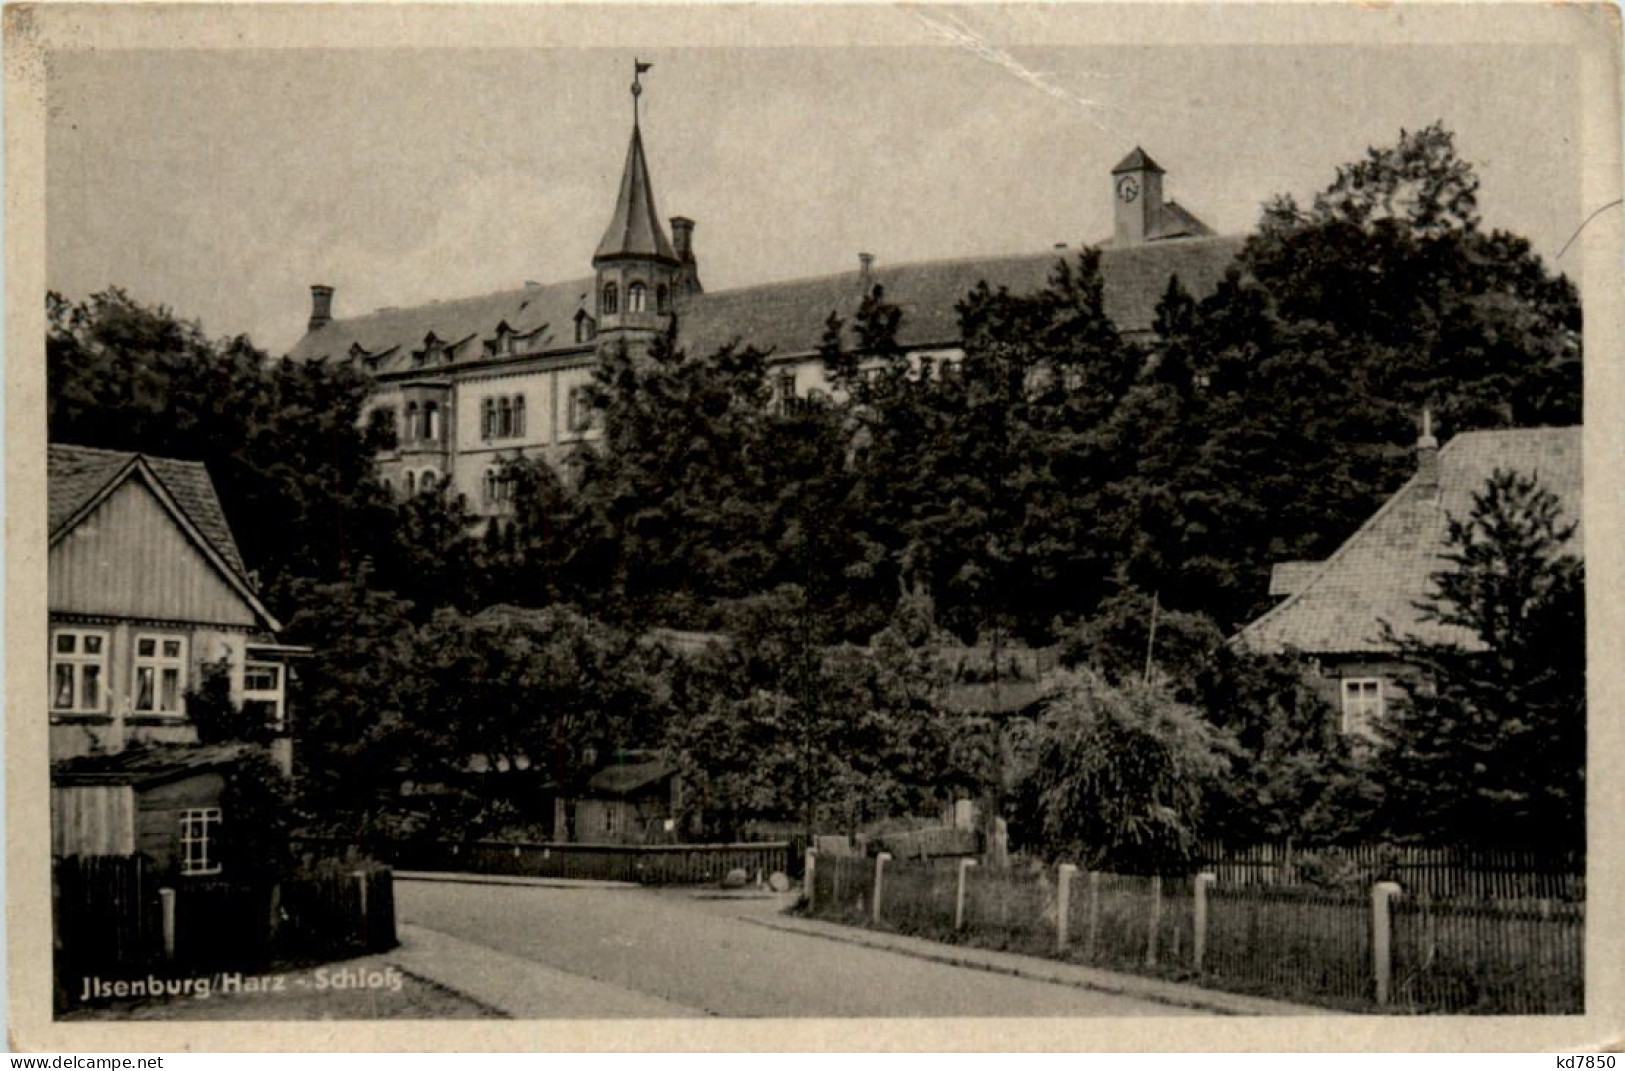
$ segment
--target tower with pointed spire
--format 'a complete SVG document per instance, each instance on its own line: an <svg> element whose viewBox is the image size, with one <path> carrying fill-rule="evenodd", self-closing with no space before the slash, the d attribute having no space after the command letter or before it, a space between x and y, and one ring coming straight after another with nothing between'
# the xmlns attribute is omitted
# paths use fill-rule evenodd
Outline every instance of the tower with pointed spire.
<svg viewBox="0 0 1625 1071"><path fill-rule="evenodd" d="M647 342L670 323L683 261L667 236L657 213L641 136L638 107L642 89L640 79L652 64L636 61L632 92L634 123L613 215L593 258L596 288L598 336L606 342Z"/></svg>

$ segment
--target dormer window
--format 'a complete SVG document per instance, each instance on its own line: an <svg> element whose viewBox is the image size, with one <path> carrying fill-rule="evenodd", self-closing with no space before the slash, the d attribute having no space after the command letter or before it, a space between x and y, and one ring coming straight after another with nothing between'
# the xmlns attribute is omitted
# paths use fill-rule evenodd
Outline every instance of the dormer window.
<svg viewBox="0 0 1625 1071"><path fill-rule="evenodd" d="M601 312L605 315L614 315L618 310L618 291L615 283L608 283L603 287L601 301Z"/></svg>
<svg viewBox="0 0 1625 1071"><path fill-rule="evenodd" d="M590 342L595 337L596 325L592 318L584 312L578 312L576 317L575 334L575 340L578 344Z"/></svg>
<svg viewBox="0 0 1625 1071"><path fill-rule="evenodd" d="M628 312L633 314L645 312L646 308L646 301L647 287L641 282L633 282L628 289Z"/></svg>

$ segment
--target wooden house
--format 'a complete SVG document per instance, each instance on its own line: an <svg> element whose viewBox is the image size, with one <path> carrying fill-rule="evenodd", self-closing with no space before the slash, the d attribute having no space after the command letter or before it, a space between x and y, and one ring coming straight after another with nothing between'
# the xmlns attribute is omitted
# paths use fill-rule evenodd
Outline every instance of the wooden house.
<svg viewBox="0 0 1625 1071"><path fill-rule="evenodd" d="M1465 519L1494 471L1505 470L1536 478L1545 489L1557 495L1570 521L1578 523L1581 516L1581 427L1473 431L1456 436L1441 449L1426 428L1417 446L1417 472L1330 557L1319 562L1289 562L1275 566L1270 592L1283 601L1242 630L1232 642L1258 652L1303 654L1328 700L1341 712L1343 731L1361 733L1416 681L1415 670L1399 661L1383 627L1386 622L1396 633L1474 649L1476 637L1424 618L1418 606L1432 590L1432 576L1449 566L1445 559L1448 518ZM1577 530L1572 551L1581 554L1583 533Z"/></svg>
<svg viewBox="0 0 1625 1071"><path fill-rule="evenodd" d="M678 825L681 803L681 781L677 768L651 752L633 751L620 753L617 759L594 773L577 797L557 799L554 826L556 833L578 843L628 844L672 843L678 839Z"/></svg>
<svg viewBox="0 0 1625 1071"><path fill-rule="evenodd" d="M257 597L204 464L53 443L48 449L49 742L53 768L53 849L55 854L118 854L159 848L166 859L204 851L221 816L218 805L224 769L241 753L235 746L201 747L186 705L208 666L224 666L233 702L263 718L273 737L271 751L286 771L291 767L291 739L286 697L288 658L298 651L276 642L277 622Z"/></svg>

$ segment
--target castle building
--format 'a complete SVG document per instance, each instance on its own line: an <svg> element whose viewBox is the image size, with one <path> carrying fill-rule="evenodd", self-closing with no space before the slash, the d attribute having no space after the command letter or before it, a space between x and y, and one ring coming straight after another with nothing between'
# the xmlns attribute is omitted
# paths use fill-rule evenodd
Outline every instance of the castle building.
<svg viewBox="0 0 1625 1071"><path fill-rule="evenodd" d="M675 322L679 346L689 353L709 352L735 341L769 351L775 393L783 402L830 390L817 350L832 311L850 323L863 298L878 284L903 313L899 343L912 355L950 361L961 355L956 304L981 281L1019 294L1041 290L1064 252L1059 246L1034 253L884 265L868 252L857 253L855 271L707 293L701 283L691 218L672 216L669 235L658 213L636 105L642 86L633 80L634 123L609 224L591 259L591 274L552 284L533 283L480 296L342 318L333 317L334 288L314 285L308 331L289 353L294 360L352 363L375 383L368 416L394 427L398 445L378 458L382 477L401 494L439 487L463 496L474 513L499 517L507 506L502 470L509 459L537 456L559 464L575 445L596 435L585 393L602 347L646 343ZM1198 299L1212 291L1242 246L1240 237L1220 237L1188 210L1163 196L1164 170L1137 146L1109 175L1115 222L1113 238L1100 243L1105 309L1119 330L1130 337L1149 334L1158 302L1173 275Z"/></svg>

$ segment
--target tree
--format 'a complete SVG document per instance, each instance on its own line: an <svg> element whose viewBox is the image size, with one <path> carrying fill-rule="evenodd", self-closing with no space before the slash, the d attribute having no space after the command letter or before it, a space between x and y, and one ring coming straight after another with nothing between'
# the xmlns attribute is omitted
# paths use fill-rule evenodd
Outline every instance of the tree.
<svg viewBox="0 0 1625 1071"><path fill-rule="evenodd" d="M1154 474L1131 502L1147 545L1160 550L1161 564L1147 558L1137 584L1162 589L1177 607L1204 611L1228 629L1265 609L1268 568L1273 561L1324 558L1409 475L1418 417L1425 405L1448 434L1479 428L1575 423L1580 417L1580 312L1575 289L1566 278L1552 275L1523 238L1482 228L1477 211L1477 177L1442 125L1412 131L1343 168L1307 209L1285 196L1269 202L1235 269L1191 315L1178 295L1167 295L1158 319L1158 348L1172 360L1166 378L1176 390L1187 366L1199 387L1189 399L1167 400L1124 426L1130 453Z"/></svg>
<svg viewBox="0 0 1625 1071"><path fill-rule="evenodd" d="M1389 634L1421 679L1384 725L1388 821L1395 834L1463 843L1544 850L1585 849L1585 672L1584 566L1570 548L1577 527L1564 519L1562 502L1533 477L1498 469L1474 497L1470 516L1449 519L1445 568L1433 575L1433 590L1418 606L1424 620L1442 629L1427 637Z"/></svg>
<svg viewBox="0 0 1625 1071"><path fill-rule="evenodd" d="M1067 673L1046 706L1037 725L1032 766L1021 787L1020 826L1028 843L1047 856L1068 858L1087 868L1132 873L1177 872L1190 864L1199 834L1205 790L1226 771L1228 743L1194 708L1175 702L1163 687L1132 682L1116 688L1091 673Z"/></svg>
<svg viewBox="0 0 1625 1071"><path fill-rule="evenodd" d="M347 367L272 360L241 336L211 342L197 324L178 320L167 308L143 306L114 288L75 305L56 293L48 295L47 371L49 435L55 441L205 461L244 556L274 605L280 606L283 585L295 577L332 580L361 565L395 531L389 499L374 476L373 464L381 433L360 426L360 413L368 388L364 378Z"/></svg>

